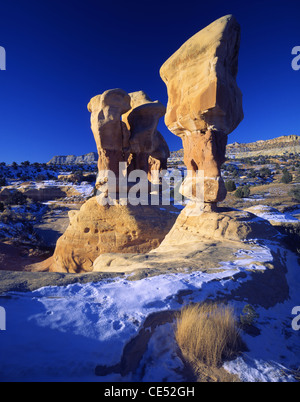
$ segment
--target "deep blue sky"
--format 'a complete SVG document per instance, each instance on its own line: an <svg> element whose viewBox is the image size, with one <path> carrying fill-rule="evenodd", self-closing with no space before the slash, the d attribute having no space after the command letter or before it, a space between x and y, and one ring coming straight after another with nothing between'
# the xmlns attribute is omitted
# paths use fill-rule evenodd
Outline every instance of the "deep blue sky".
<svg viewBox="0 0 300 402"><path fill-rule="evenodd" d="M160 67L187 39L219 17L232 13L241 24L242 34L239 63L238 84L242 91L245 119L229 137L229 142L248 142L291 134L299 134L300 116L299 107L300 71L295 71L291 68L292 48L300 45L300 0L223 1L165 0L138 1L100 0L69 1L59 0L0 0L0 45L6 49L7 61L7 70L0 73L0 161L10 162L15 161L47 162L52 156L72 154L79 155L96 150L90 126L90 115L86 107L90 98L108 89L120 87L128 92L143 90L154 100L167 104L167 93L165 85L159 75ZM165 137L171 149L175 150L181 148L181 140L168 131L162 118L158 128Z"/></svg>

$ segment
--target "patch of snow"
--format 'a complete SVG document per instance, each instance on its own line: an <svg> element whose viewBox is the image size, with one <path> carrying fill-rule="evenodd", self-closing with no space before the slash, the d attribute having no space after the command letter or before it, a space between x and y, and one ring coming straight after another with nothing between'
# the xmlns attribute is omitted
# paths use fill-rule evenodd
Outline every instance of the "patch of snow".
<svg viewBox="0 0 300 402"><path fill-rule="evenodd" d="M277 210L268 206L262 205L256 205L258 206L251 207L251 211L256 215L261 218L269 221L270 222L287 223L300 222L299 220L290 213L281 213Z"/></svg>
<svg viewBox="0 0 300 402"><path fill-rule="evenodd" d="M94 376L94 370L97 365L112 366L120 361L123 349L127 342L136 336L141 326L149 314L165 310L178 310L182 307L181 300L185 303L202 301L208 298L214 298L219 292L228 293L237 288L253 274L246 269L257 261L266 262L272 261L271 244L263 246L255 245L252 250L239 250L237 261L223 262L223 272L206 273L200 272L164 274L135 281L130 281L129 277L104 280L97 283L74 284L63 287L45 287L32 292L10 292L0 298L0 304L5 308L7 318L6 331L1 331L0 356L0 381L7 381L161 381L165 378L169 381L181 381L178 369L182 368L182 363L176 354L176 347L171 323L157 327L150 340L146 351L135 374L122 379L118 373L100 377ZM227 369L238 374L246 381L291 381L292 377L280 375L285 369L284 359L287 363L300 364L298 334L292 331L290 324L291 306L298 302L299 269L295 259L290 258L288 279L291 284L289 301L270 309L256 308L260 315L259 328L262 332L261 337L252 338L246 335L246 342L250 352L225 365ZM245 303L234 301L234 307L241 311ZM237 281L231 279L240 272L244 272L244 276ZM177 297L180 291L187 291L185 296Z"/></svg>

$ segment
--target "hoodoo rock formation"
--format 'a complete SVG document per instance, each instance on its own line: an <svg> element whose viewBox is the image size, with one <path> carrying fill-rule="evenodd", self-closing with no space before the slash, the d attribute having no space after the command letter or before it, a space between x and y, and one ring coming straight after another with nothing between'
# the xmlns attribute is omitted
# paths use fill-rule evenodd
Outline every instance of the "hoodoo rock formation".
<svg viewBox="0 0 300 402"><path fill-rule="evenodd" d="M91 99L88 105L88 109L91 113L91 129L94 135L98 153L98 176L96 186L106 184L108 171L112 172L119 179L119 162L123 162L127 163L129 156L129 140L130 134L125 123L121 121L121 115L127 112L131 108L130 103L130 96L124 91L120 89L106 90L103 94L95 96Z"/></svg>
<svg viewBox="0 0 300 402"><path fill-rule="evenodd" d="M242 101L242 95L237 85L236 80L238 69L238 56L240 40L240 26L232 15L220 18L196 34L180 47L161 67L160 74L167 87L168 95L168 102L165 122L170 131L182 138L184 150L184 162L194 178L197 171L204 171L204 202L213 208L218 201L223 201L226 196L226 190L221 175L220 168L225 159L227 136L236 128L243 118ZM194 186L196 182L192 180L190 185Z"/></svg>
<svg viewBox="0 0 300 402"><path fill-rule="evenodd" d="M181 213L172 229L156 251L162 252L177 244L185 243L187 248L206 239L219 240L242 241L260 233L266 236L276 236L276 231L266 222L262 220L258 221L250 214L244 211L235 211L228 209L219 210L216 204L226 198L226 190L221 175L221 166L225 159L227 137L238 125L243 120L242 95L236 83L238 67L238 56L240 40L240 26L232 15L228 15L217 20L196 34L180 47L161 67L160 74L167 87L168 95L168 102L165 122L171 132L182 138L184 150L184 161L190 173L181 188L181 193L192 201ZM201 195L196 190L201 179L203 184ZM198 176L199 171L204 172L204 177Z"/></svg>
<svg viewBox="0 0 300 402"><path fill-rule="evenodd" d="M157 130L157 124L166 111L165 107L158 101L153 102L142 90L128 95L123 89L112 89L92 98L88 105L88 109L91 113L91 128L93 132L99 155L98 164L98 175L96 185L98 195L91 198L84 203L79 211L70 211L69 216L69 225L64 234L58 239L54 254L50 259L42 264L41 269L46 269L53 272L63 272L76 273L93 271L93 261L103 253L145 253L158 247L175 222L176 216L172 207L166 207L163 211L159 206L122 204L118 197L120 188L119 177L120 162L122 162L127 170L127 177L132 170L139 169L145 172L147 177L154 165L159 171L166 166L166 162L169 155L169 149L161 134ZM109 191L108 183L110 171L117 179L114 203L103 205L99 198ZM130 191L130 182L128 187Z"/></svg>
<svg viewBox="0 0 300 402"><path fill-rule="evenodd" d="M149 179L151 182L151 171L166 169L167 160L170 155L169 147L161 134L157 129L159 119L165 115L166 109L164 105L158 101L152 101L145 92L140 91L129 93L131 100L131 109L121 117L131 134L129 139L131 158L129 171L139 169L149 173Z"/></svg>

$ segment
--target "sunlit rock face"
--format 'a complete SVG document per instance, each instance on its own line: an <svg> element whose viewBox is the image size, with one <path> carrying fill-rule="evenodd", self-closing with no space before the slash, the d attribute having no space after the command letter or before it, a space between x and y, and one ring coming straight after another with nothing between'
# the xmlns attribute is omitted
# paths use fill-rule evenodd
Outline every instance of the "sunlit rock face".
<svg viewBox="0 0 300 402"><path fill-rule="evenodd" d="M50 271L76 273L92 271L95 259L104 253L146 253L159 246L165 236L171 229L176 219L175 208L169 207L162 209L157 205L139 205L131 204L129 199L124 205L118 197L123 185L119 179L120 161L127 172L128 177L133 170L138 169L145 173L146 185L146 199L148 199L148 179L152 180L151 174L154 170L158 172L167 167L167 160L170 153L168 146L163 137L157 130L158 121L166 113L166 108L158 101L152 101L142 90L129 94L118 88L109 90L92 98L87 106L91 114L91 127L96 143L99 156L98 160L97 195L91 198L84 203L79 211L73 211L69 213L69 225L64 233L57 241L54 255L42 266ZM113 203L103 204L111 188L114 187L116 198L110 199ZM109 185L109 174L114 174L116 181ZM127 183L126 190L131 191L135 184Z"/></svg>
<svg viewBox="0 0 300 402"><path fill-rule="evenodd" d="M161 134L157 129L158 121L166 114L166 108L160 101L152 101L144 91L136 91L129 94L119 88L106 91L102 94L96 96L91 99L88 105L88 109L91 114L91 127L95 140L99 156L98 161L98 172L97 187L101 189L101 185L106 183L108 171L112 172L117 179L119 176L119 163L122 162L126 164L128 173L136 169L142 170L148 174L151 181L151 173L155 170L160 171L166 168L167 160L170 154L169 147Z"/></svg>
<svg viewBox="0 0 300 402"><path fill-rule="evenodd" d="M168 103L165 118L165 122L170 131L182 138L184 150L184 160L187 168L193 172L200 170L204 171L204 202L213 204L226 198L226 190L221 175L220 168L225 159L225 153L228 135L236 128L243 119L242 94L236 83L238 68L238 57L240 41L240 27L234 16L228 15L217 20L196 34L183 44L163 65L160 70L160 74L167 87L168 95Z"/></svg>
<svg viewBox="0 0 300 402"><path fill-rule="evenodd" d="M129 138L130 134L125 123L121 121L121 115L127 112L131 108L130 101L130 97L124 90L118 89L107 90L103 93L92 98L87 106L91 114L91 129L93 133L97 148L98 154L98 177L97 182L101 184L105 182L107 171L111 171L117 177L119 177L119 162L127 162L129 155Z"/></svg>

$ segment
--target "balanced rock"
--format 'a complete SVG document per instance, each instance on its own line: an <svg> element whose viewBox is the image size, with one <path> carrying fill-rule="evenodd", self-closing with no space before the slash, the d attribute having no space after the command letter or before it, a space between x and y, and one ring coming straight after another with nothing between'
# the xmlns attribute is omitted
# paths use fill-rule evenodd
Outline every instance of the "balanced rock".
<svg viewBox="0 0 300 402"><path fill-rule="evenodd" d="M168 103L165 118L165 122L170 131L182 138L184 150L184 161L193 178L199 170L204 171L204 201L213 204L226 198L226 191L220 169L224 161L227 141L227 135L233 131L243 119L242 100L242 95L237 85L236 80L238 69L238 56L240 40L240 26L232 15L228 15L217 20L196 34L181 46L163 65L160 70L160 74L167 87L168 93ZM195 185L192 179L191 186Z"/></svg>

